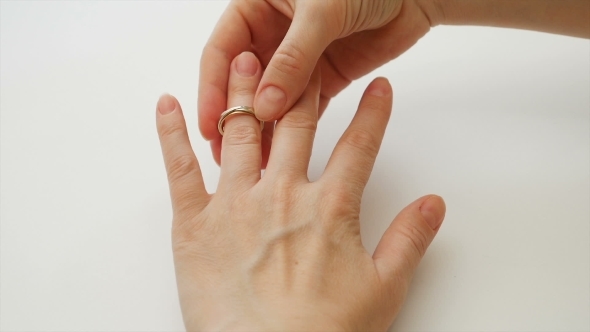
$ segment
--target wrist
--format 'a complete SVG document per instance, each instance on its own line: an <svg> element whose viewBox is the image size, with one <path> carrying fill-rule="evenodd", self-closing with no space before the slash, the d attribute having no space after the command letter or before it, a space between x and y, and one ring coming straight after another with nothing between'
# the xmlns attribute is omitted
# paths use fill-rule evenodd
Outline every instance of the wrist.
<svg viewBox="0 0 590 332"><path fill-rule="evenodd" d="M415 0L420 3L424 3L424 8L428 8L432 16L431 22L436 22L431 26L440 25L472 25L522 29L567 35L585 38L590 38L590 22L587 15L590 10L590 1L570 0L429 0Z"/></svg>
<svg viewBox="0 0 590 332"><path fill-rule="evenodd" d="M446 24L446 16L445 12L451 1L447 0L415 0L417 5L419 6L428 19L430 23L431 28L440 25Z"/></svg>
<svg viewBox="0 0 590 332"><path fill-rule="evenodd" d="M227 312L221 316L213 316L205 315L207 317L198 322L192 321L185 316L185 326L187 331L217 331L221 332L242 331L258 331L262 332L281 331L354 331L359 329L347 328L352 325L332 320L330 314L326 314L324 310L317 309L315 312L299 311L288 308L278 304L275 308L271 309L264 307L246 309L245 311L238 310L238 312ZM231 307L231 302L226 304ZM298 306L291 303L294 307Z"/></svg>
<svg viewBox="0 0 590 332"><path fill-rule="evenodd" d="M431 0L432 4L431 6L437 8L438 20L438 25L484 25L493 26L498 24L498 19L502 17L502 12L510 7L519 6L524 1L518 0L492 0ZM509 8L508 12L511 12L517 8Z"/></svg>

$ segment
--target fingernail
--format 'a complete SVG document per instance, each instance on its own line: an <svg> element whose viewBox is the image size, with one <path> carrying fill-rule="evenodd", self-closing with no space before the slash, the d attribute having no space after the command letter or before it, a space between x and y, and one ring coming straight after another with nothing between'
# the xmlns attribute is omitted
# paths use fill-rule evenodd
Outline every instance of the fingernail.
<svg viewBox="0 0 590 332"><path fill-rule="evenodd" d="M239 75L246 77L250 77L256 74L258 67L258 63L256 58L253 54L248 52L244 52L237 57L236 62L236 69Z"/></svg>
<svg viewBox="0 0 590 332"><path fill-rule="evenodd" d="M285 93L280 89L274 86L269 86L262 90L262 91L257 99L255 112L258 119L265 121L270 120L274 116L281 112L285 105L287 99Z"/></svg>
<svg viewBox="0 0 590 332"><path fill-rule="evenodd" d="M161 96L158 102L157 107L158 112L163 115L168 114L174 111L176 105L175 101L173 97L169 95L165 95Z"/></svg>
<svg viewBox="0 0 590 332"><path fill-rule="evenodd" d="M441 197L435 196L431 196L423 202L420 207L420 211L422 215L430 227L435 230L440 226L444 218L445 210L444 202Z"/></svg>
<svg viewBox="0 0 590 332"><path fill-rule="evenodd" d="M391 87L388 80L387 79L383 77L378 77L380 78L375 79L370 85L368 89L368 93L374 96L381 97L388 95L391 93Z"/></svg>

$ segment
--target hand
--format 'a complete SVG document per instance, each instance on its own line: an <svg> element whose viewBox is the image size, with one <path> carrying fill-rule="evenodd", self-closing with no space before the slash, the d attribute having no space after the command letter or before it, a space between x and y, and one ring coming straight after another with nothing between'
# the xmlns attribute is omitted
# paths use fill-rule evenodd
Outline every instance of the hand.
<svg viewBox="0 0 590 332"><path fill-rule="evenodd" d="M319 110L320 117L330 100L354 80L368 73L403 53L436 24L437 10L436 0L324 0L320 1L298 0L235 0L230 3L202 53L199 86L199 123L201 132L207 140L211 140L214 158L219 164L221 152L221 137L216 127L220 114L226 109L236 105L227 103L229 70L232 59L244 51L254 52L261 61L265 69L260 83L257 87L253 105L258 118L266 121L279 119L296 102L307 85L310 76L317 63L321 65L321 86ZM262 167L266 165L273 133L270 124L262 135L263 158Z"/></svg>
<svg viewBox="0 0 590 332"><path fill-rule="evenodd" d="M439 228L445 213L444 201L438 196L424 196L405 208L386 231L372 257L361 244L359 217L362 193L370 175L391 112L392 90L386 79L378 78L369 85L362 98L356 115L338 143L321 178L315 182L308 181L307 172L317 123L320 92L320 72L315 70L303 95L277 125L267 170L261 179L261 134L258 121L252 116L238 115L228 118L225 127L219 185L214 196L206 192L198 163L190 144L183 115L179 104L172 96L162 96L158 103L157 126L167 172L173 208L172 238L178 288L185 325L191 331L245 330L250 331L354 331L385 330L392 322L402 303L415 269ZM233 61L230 67L227 105L251 105L262 73L260 64L252 53L243 53Z"/></svg>

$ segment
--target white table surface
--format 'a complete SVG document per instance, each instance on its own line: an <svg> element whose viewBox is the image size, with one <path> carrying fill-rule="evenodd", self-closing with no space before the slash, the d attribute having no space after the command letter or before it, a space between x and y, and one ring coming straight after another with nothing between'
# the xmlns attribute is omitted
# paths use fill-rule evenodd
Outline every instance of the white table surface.
<svg viewBox="0 0 590 332"><path fill-rule="evenodd" d="M164 91L174 94L183 105L208 189L214 192L219 171L197 129L196 110L200 52L227 2L211 1L177 2L82 2L2 1L0 6L1 152L1 248L0 329L4 331L175 331L183 329L176 292L170 243L171 206L155 128L155 102ZM403 56L356 82L332 102L320 124L310 170L312 179L319 176L335 143L352 116L364 87L376 76L388 76L395 90L394 113L371 179L364 196L362 220L363 242L371 252L385 228L400 209L420 195L435 193L444 197L448 207L445 223L420 266L405 305L392 330L401 331L590 331L590 41L525 31L470 27L437 27Z"/></svg>

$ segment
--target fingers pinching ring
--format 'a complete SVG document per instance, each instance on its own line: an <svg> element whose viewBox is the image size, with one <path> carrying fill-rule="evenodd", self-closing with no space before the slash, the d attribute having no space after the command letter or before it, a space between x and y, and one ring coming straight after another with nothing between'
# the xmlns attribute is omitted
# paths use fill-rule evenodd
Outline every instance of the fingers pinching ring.
<svg viewBox="0 0 590 332"><path fill-rule="evenodd" d="M231 115L238 114L245 114L254 116L256 119L255 113L253 108L248 106L238 106L228 109L222 113L221 114L220 119L218 123L218 130L223 137L224 133L224 123L227 117ZM261 131L264 127L264 121L260 121Z"/></svg>

